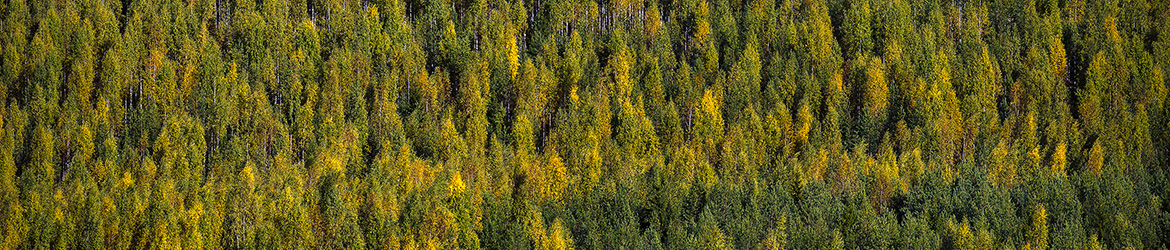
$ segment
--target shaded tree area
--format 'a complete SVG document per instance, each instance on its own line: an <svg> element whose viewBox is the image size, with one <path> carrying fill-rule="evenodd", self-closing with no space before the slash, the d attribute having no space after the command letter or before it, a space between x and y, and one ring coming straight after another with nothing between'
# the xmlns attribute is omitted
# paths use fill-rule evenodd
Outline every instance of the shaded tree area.
<svg viewBox="0 0 1170 250"><path fill-rule="evenodd" d="M979 249L1162 249L1170 246L1170 112L1167 72L1170 68L1170 3L1154 0L917 1L769 0L309 0L55 1L2 0L0 8L0 249Z"/></svg>

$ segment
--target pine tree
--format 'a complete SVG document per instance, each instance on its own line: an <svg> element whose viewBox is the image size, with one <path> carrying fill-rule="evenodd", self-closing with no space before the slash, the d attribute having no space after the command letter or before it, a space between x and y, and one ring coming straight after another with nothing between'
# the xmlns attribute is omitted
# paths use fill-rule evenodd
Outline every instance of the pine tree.
<svg viewBox="0 0 1170 250"><path fill-rule="evenodd" d="M847 54L868 54L871 50L873 46L873 42L871 36L872 3L869 1L859 1L850 3L844 21L843 30L846 45L841 51Z"/></svg>
<svg viewBox="0 0 1170 250"><path fill-rule="evenodd" d="M748 38L749 40L746 47L739 58L740 60L732 70L731 82L724 91L727 95L724 112L727 112L723 116L733 120L738 120L742 111L750 106L758 105L759 95L760 97L761 67L760 56L756 48L758 46L754 40L754 36Z"/></svg>
<svg viewBox="0 0 1170 250"><path fill-rule="evenodd" d="M698 244L696 247L699 249L727 249L733 247L727 244L727 238L719 227L718 223L711 212L709 208L704 208L699 220L696 230L696 235L694 237L698 238Z"/></svg>

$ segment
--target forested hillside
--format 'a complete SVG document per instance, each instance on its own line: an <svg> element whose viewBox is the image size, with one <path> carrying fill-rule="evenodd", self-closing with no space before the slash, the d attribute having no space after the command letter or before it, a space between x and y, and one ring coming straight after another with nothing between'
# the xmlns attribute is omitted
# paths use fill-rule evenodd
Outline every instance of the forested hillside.
<svg viewBox="0 0 1170 250"><path fill-rule="evenodd" d="M1170 2L1163 0L1027 0L1021 1L809 0L1 0L0 13L0 249L1166 249L1170 243L1170 104L1167 97L1170 67Z"/></svg>

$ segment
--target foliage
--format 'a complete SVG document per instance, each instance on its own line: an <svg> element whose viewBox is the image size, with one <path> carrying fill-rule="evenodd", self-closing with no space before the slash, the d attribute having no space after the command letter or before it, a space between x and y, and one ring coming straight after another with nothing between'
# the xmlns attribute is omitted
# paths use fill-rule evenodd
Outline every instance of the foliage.
<svg viewBox="0 0 1170 250"><path fill-rule="evenodd" d="M0 249L891 249L1158 249L1170 247L1170 175L1170 5L1162 1L976 1L672 0L668 1L496 0L442 1L420 0L165 1L7 0L0 5Z"/></svg>

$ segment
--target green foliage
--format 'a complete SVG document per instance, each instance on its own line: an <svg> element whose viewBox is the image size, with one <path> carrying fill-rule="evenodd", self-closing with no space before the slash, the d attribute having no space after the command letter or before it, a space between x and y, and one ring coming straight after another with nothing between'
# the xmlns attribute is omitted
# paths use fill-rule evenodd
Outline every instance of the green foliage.
<svg viewBox="0 0 1170 250"><path fill-rule="evenodd" d="M1004 2L688 0L676 1L397 1L174 1L8 0L0 8L0 249L751 249L1156 249L1170 247L1166 206L1170 140L1170 61L1170 5L1157 1L1008 1Z"/></svg>

